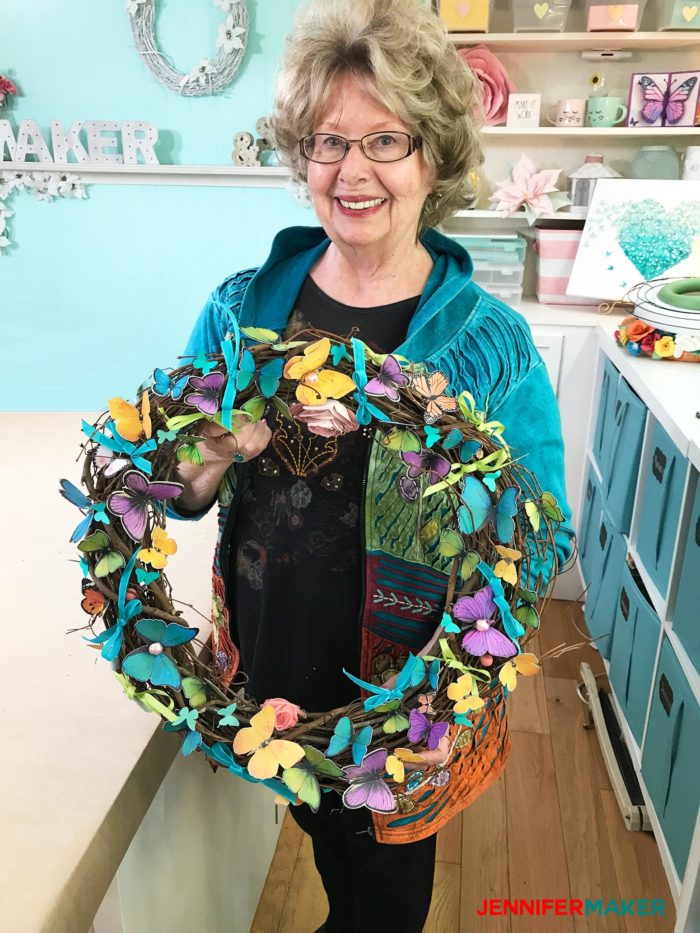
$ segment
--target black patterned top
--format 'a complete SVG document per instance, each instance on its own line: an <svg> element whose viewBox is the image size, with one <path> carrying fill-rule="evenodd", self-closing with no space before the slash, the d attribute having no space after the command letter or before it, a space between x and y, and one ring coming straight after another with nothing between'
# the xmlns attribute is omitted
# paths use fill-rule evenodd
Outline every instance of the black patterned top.
<svg viewBox="0 0 700 933"><path fill-rule="evenodd" d="M359 688L342 674L342 668L359 675L362 586L362 510L364 473L369 451L369 432L365 428L333 439L314 435L299 423L289 424L274 409L267 417L273 435L269 447L244 469L231 541L232 566L228 575L233 637L241 651L241 669L250 677L246 691L260 702L272 697L283 697L311 711L322 711L344 705L359 695ZM353 332L376 350L387 352L402 344L420 297L372 308L354 308L332 300L308 276L298 298L292 326L307 326L345 336Z"/></svg>

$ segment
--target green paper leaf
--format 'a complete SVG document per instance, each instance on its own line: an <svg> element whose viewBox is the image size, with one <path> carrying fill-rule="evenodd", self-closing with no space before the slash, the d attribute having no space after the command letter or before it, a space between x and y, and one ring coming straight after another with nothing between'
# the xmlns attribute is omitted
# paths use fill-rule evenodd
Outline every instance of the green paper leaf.
<svg viewBox="0 0 700 933"><path fill-rule="evenodd" d="M267 404L267 400L262 396L255 396L242 405L242 411L245 412L253 423L261 420L264 414Z"/></svg>
<svg viewBox="0 0 700 933"><path fill-rule="evenodd" d="M409 719L402 713L397 711L390 715L385 721L382 726L384 732L390 735L405 731L409 728Z"/></svg>
<svg viewBox="0 0 700 933"><path fill-rule="evenodd" d="M421 449L421 443L419 438L413 431L396 428L392 428L382 439L383 445L389 449L396 450L403 452L413 452L418 453Z"/></svg>
<svg viewBox="0 0 700 933"><path fill-rule="evenodd" d="M105 549L109 546L110 542L109 536L102 530L98 530L85 538L78 544L78 549L84 553L89 553Z"/></svg>
<svg viewBox="0 0 700 933"><path fill-rule="evenodd" d="M271 399L272 404L280 413L286 420L290 421L294 420L289 408L287 404L283 400L276 396Z"/></svg>
<svg viewBox="0 0 700 933"><path fill-rule="evenodd" d="M186 462L196 466L204 466L205 461L196 443L183 444L176 449L176 457L179 462Z"/></svg>
<svg viewBox="0 0 700 933"><path fill-rule="evenodd" d="M101 578L113 573L122 568L125 564L125 557L119 552L112 550L106 553L97 563L95 567L95 576Z"/></svg>
<svg viewBox="0 0 700 933"><path fill-rule="evenodd" d="M530 605L536 604L538 598L537 593L531 590L526 589L522 587L518 586L517 591L517 596L524 602Z"/></svg>
<svg viewBox="0 0 700 933"><path fill-rule="evenodd" d="M460 565L460 575L464 583L474 574L481 559L480 553L472 550L466 553Z"/></svg>
<svg viewBox="0 0 700 933"><path fill-rule="evenodd" d="M195 677L185 677L182 681L182 690L191 707L198 709L206 705L209 698L209 693L203 681Z"/></svg>
<svg viewBox="0 0 700 933"><path fill-rule="evenodd" d="M513 614L516 619L524 625L534 629L538 629L540 625L540 621L539 616L535 608L531 605L524 604L518 607Z"/></svg>
<svg viewBox="0 0 700 933"><path fill-rule="evenodd" d="M451 529L446 531L441 535L439 547L439 552L443 557L452 558L462 555L465 549L465 544L461 535L457 532Z"/></svg>
<svg viewBox="0 0 700 933"><path fill-rule="evenodd" d="M274 331L265 328L251 327L244 327L240 329L244 335L259 343L276 343L279 339L280 335Z"/></svg>
<svg viewBox="0 0 700 933"><path fill-rule="evenodd" d="M182 415L169 418L166 422L166 426L169 431L174 431L178 432L189 425L201 420L206 416L200 413L193 413L195 414Z"/></svg>

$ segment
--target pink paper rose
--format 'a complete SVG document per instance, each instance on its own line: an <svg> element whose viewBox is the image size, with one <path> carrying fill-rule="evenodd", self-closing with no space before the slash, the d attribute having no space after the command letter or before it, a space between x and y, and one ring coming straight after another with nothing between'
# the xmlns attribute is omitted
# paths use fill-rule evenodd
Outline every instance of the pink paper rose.
<svg viewBox="0 0 700 933"><path fill-rule="evenodd" d="M261 705L261 709L270 706L274 708L276 716L275 727L278 731L288 730L297 724L299 718L306 718L306 714L302 711L300 707L283 698L272 698L267 700Z"/></svg>
<svg viewBox="0 0 700 933"><path fill-rule="evenodd" d="M465 63L469 67L479 80L482 90L482 109L484 124L489 125L495 125L505 122L507 114L508 102L508 96L516 90L503 65L497 57L485 45L478 45L473 47L460 49L459 53Z"/></svg>
<svg viewBox="0 0 700 933"><path fill-rule="evenodd" d="M2 106L7 95L13 94L11 95L17 94L17 89L16 85L4 76L0 75L0 106Z"/></svg>
<svg viewBox="0 0 700 933"><path fill-rule="evenodd" d="M295 418L306 425L311 433L325 437L333 437L343 435L358 430L359 426L354 413L337 400L328 400L325 404L314 406L306 406L300 403L296 402L290 406L290 411Z"/></svg>

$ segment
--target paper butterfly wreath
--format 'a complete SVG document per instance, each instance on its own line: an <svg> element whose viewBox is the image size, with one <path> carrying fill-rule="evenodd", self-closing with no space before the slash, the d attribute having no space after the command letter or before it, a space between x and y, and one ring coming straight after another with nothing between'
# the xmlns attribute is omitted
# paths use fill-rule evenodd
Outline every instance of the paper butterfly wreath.
<svg viewBox="0 0 700 933"><path fill-rule="evenodd" d="M222 344L222 355L199 358L169 374L158 368L136 406L117 398L93 427L85 422L84 493L63 479L61 493L84 513L70 540L77 543L84 576L82 608L89 614L94 637L89 640L115 668L125 693L165 719L164 729L182 733L184 755L199 749L213 762L250 781L260 781L293 802L304 801L317 810L322 788L342 792L344 806L385 813L412 810L411 795L428 783L445 784L450 778L446 766L426 764L417 750L436 749L446 735L451 753L471 741L472 714L482 710L490 697L515 689L517 674L534 674L540 667L534 655L522 653L521 646L539 625L537 605L548 561L554 560L553 529L563 517L552 494L540 492L533 478L513 462L498 422L487 422L467 392L456 398L448 394L447 376L395 357L376 355L357 339L346 340L307 331L285 344L271 331L237 328ZM432 656L409 655L392 686L382 687L345 672L364 692L344 709L312 714L290 726L271 704L260 706L245 694L245 675L226 676L213 651L197 641L198 629L187 625L176 608L164 570L177 548L166 530L166 504L175 502L183 487L175 481L178 462L202 463L197 432L203 419L231 428L233 416L242 412L256 422L271 404L286 418L309 417L309 409L329 401L346 424L373 426L382 442L405 467L397 486L408 504L430 495L449 496L451 520L441 529L440 552L452 567L442 623ZM105 630L95 635L98 620Z"/></svg>

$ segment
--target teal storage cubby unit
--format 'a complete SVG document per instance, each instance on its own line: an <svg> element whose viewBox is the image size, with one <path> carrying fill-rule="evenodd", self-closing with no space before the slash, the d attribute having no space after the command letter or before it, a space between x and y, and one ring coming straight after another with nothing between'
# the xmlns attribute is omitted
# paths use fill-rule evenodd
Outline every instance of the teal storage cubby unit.
<svg viewBox="0 0 700 933"><path fill-rule="evenodd" d="M602 509L602 490L593 465L589 465L589 469L585 487L578 533L579 560L586 586L591 583L594 570L594 561L597 556L597 549L595 541Z"/></svg>
<svg viewBox="0 0 700 933"><path fill-rule="evenodd" d="M700 670L700 479L696 479L697 483L683 555L679 585L672 622L672 628L688 655L696 670Z"/></svg>
<svg viewBox="0 0 700 933"><path fill-rule="evenodd" d="M679 522L688 462L659 423L654 422L651 439L640 473L639 506L640 514L636 538L636 550L642 564L662 597L666 595Z"/></svg>
<svg viewBox="0 0 700 933"><path fill-rule="evenodd" d="M604 510L600 515L596 528L595 539L592 544L590 585L586 594L585 607L585 619L590 634L596 641L596 646L604 658L610 657L618 596L622 569L625 563L626 545L624 538L617 530L609 515Z"/></svg>
<svg viewBox="0 0 700 933"><path fill-rule="evenodd" d="M616 387L612 435L609 429L605 453L605 468L603 474L603 482L607 511L621 532L628 533L630 528L647 412L646 406L626 382L624 378L620 377Z"/></svg>
<svg viewBox="0 0 700 933"><path fill-rule="evenodd" d="M593 454L604 481L607 476L607 465L609 453L611 448L615 422L615 408L618 384L620 376L618 371L610 359L606 358L604 366L598 405L598 411L592 446Z"/></svg>
<svg viewBox="0 0 700 933"><path fill-rule="evenodd" d="M661 624L660 620L642 589L641 581L636 579L630 567L625 563L619 588L610 661L609 678L637 744L641 745Z"/></svg>
<svg viewBox="0 0 700 933"><path fill-rule="evenodd" d="M697 739L700 734L700 707L669 642L664 638L653 691L642 763L642 774L679 877L683 879L700 801L700 746Z"/></svg>

